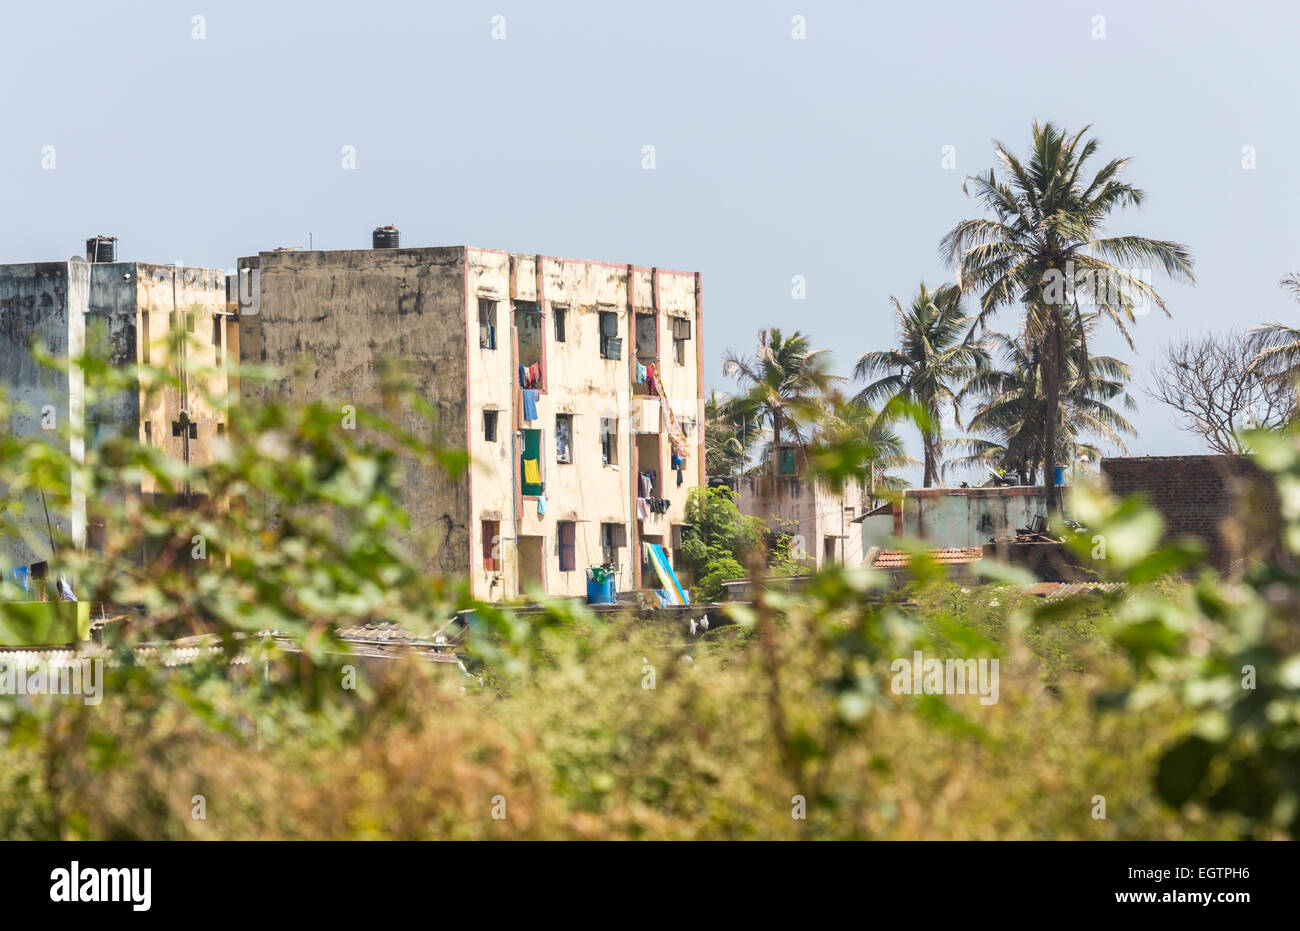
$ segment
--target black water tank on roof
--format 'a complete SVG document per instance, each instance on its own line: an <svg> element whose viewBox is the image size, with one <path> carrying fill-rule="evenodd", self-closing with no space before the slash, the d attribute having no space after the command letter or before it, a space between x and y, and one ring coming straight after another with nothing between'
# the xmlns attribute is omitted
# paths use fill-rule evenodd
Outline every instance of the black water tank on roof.
<svg viewBox="0 0 1300 931"><path fill-rule="evenodd" d="M392 225L374 228L372 235L372 244L374 249L399 249L400 234L398 229Z"/></svg>
<svg viewBox="0 0 1300 931"><path fill-rule="evenodd" d="M89 263L110 263L115 262L115 251L116 237L109 237L100 235L86 240L86 258Z"/></svg>

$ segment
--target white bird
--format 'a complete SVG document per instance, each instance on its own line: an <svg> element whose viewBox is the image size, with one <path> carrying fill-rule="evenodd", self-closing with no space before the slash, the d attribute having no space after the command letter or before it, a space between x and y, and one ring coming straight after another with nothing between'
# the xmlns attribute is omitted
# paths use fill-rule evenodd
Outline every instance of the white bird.
<svg viewBox="0 0 1300 931"><path fill-rule="evenodd" d="M707 614L703 616L700 622L703 630L707 631L709 628L709 619Z"/></svg>
<svg viewBox="0 0 1300 931"><path fill-rule="evenodd" d="M693 617L690 621L689 630L690 635L694 636L697 632L697 625L696 621Z"/></svg>

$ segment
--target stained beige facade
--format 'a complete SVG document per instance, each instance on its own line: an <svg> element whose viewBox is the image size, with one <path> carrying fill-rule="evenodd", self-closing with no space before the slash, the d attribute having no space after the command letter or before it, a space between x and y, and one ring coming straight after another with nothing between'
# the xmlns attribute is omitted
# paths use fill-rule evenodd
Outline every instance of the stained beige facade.
<svg viewBox="0 0 1300 931"><path fill-rule="evenodd" d="M773 467L759 473L734 478L728 482L738 496L737 505L741 512L762 518L771 532L789 534L792 538L792 554L801 554L819 569L836 564L857 568L863 560L863 541L858 522L871 505L871 498L858 482L848 479L838 491L821 481L809 479L800 474L781 474Z"/></svg>
<svg viewBox="0 0 1300 931"><path fill-rule="evenodd" d="M240 341L245 361L273 364L285 374L272 390L289 399L340 398L359 404L377 401L379 370L386 359L402 365L417 392L437 410L440 442L470 451L469 474L454 478L436 470L413 470L407 477L404 500L416 532L408 542L437 569L468 575L476 597L497 601L536 590L565 597L586 594L586 568L612 562L618 591L663 587L643 563L643 542L661 543L672 559L683 526L686 497L703 481L700 280L694 273L463 247L268 253L239 261L246 304ZM671 423L680 431L683 468L674 470ZM655 371L663 399L638 377L639 365ZM526 415L524 391L536 391L535 417ZM640 473L655 473L651 495L643 494ZM531 386L521 387L521 365Z"/></svg>

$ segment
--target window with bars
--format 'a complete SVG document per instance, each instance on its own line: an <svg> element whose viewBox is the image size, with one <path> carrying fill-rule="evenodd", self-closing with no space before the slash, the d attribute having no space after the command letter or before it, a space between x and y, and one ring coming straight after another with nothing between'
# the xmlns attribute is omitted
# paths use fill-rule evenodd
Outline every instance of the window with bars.
<svg viewBox="0 0 1300 931"><path fill-rule="evenodd" d="M619 334L617 313L612 311L600 311L598 315L599 319L600 339L600 353L602 358L608 360L621 360L622 339Z"/></svg>

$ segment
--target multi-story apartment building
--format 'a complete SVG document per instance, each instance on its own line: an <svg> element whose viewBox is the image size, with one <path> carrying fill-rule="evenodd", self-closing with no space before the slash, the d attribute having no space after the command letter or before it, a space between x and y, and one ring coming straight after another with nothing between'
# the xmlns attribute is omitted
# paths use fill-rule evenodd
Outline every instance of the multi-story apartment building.
<svg viewBox="0 0 1300 931"><path fill-rule="evenodd" d="M226 373L230 357L238 358L238 322L227 299L227 276L223 270L115 261L115 243L101 237L87 242L87 259L0 265L0 386L19 408L1 428L69 443L73 456L80 458L112 434L126 433L163 449L176 461L202 463L211 454L210 443L221 428L222 414L210 406L205 394L218 396L237 389L237 381ZM48 528L40 500L26 501L16 530L0 538L0 558L8 567L48 562L52 527L78 547L93 544L98 530L83 500L74 498L68 513L51 513ZM34 343L67 361L87 350L118 366L142 363L171 369L179 383L160 392L126 391L87 406L82 370L72 364L51 369L37 363L30 352ZM190 376L201 367L208 382L203 392ZM146 495L156 492L149 477L136 491ZM183 328L186 340L168 338Z"/></svg>
<svg viewBox="0 0 1300 931"><path fill-rule="evenodd" d="M239 260L243 360L277 366L283 377L268 390L296 400L329 398L356 405L377 403L384 360L399 363L416 390L437 412L438 441L470 452L469 473L453 477L436 468L410 468L403 499L412 520L411 544L436 568L470 576L476 597L497 601L538 589L553 595L584 595L587 567L613 566L618 591L662 587L645 561L643 543L660 543L676 563L687 494L705 481L702 454L701 292L699 274L468 247L394 248L395 231L376 231L376 249L348 251L274 251Z"/></svg>

